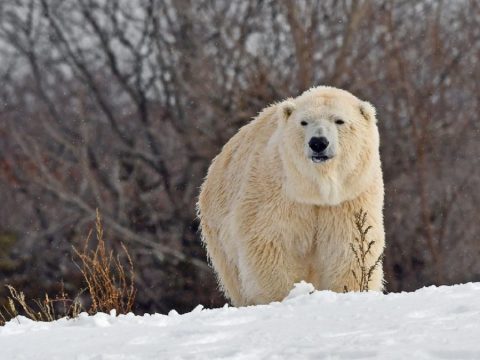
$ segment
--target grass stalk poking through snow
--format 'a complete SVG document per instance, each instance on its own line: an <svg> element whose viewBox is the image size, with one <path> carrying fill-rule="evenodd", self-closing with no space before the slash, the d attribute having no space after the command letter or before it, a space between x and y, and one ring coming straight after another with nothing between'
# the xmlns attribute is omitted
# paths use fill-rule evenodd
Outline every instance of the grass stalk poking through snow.
<svg viewBox="0 0 480 360"><path fill-rule="evenodd" d="M134 268L132 259L124 244L121 245L128 262L128 269L125 269L118 255L114 257L113 250L107 251L104 239L103 227L100 214L97 209L96 218L96 232L97 245L94 250L89 250L88 246L92 233L90 232L81 252L77 248L73 248L81 263L78 266L87 285L87 289L91 300L91 306L88 312L92 314L99 312L109 312L114 309L119 314L125 314L132 311L136 294L136 290L134 280Z"/></svg>
<svg viewBox="0 0 480 360"><path fill-rule="evenodd" d="M59 294L53 298L49 297L47 293L43 299L35 299L32 301L27 301L25 294L21 291L16 290L13 286L7 285L10 295L7 300L7 304L3 306L3 311L0 311L0 325L13 318L21 314L35 321L53 321L63 317L75 318L83 310L79 299L79 295L73 299L68 296L65 291L62 283L62 288Z"/></svg>
<svg viewBox="0 0 480 360"><path fill-rule="evenodd" d="M89 232L81 251L74 247L74 252L80 261L76 264L83 277L86 287L73 299L68 296L62 284L60 293L52 298L47 293L43 299L28 300L23 292L16 289L12 286L7 285L10 295L0 311L0 326L19 315L23 315L35 321L53 321L63 317L75 318L83 311L93 314L100 312L109 312L114 309L117 314L125 314L133 310L137 290L135 286L133 261L126 247L122 244L121 246L128 264L125 268L118 255L114 255L114 250L108 250L104 238L104 232L100 214L97 209L95 223L96 247L90 251L89 246L93 231ZM80 301L80 297L84 292L90 297L89 307L85 308Z"/></svg>
<svg viewBox="0 0 480 360"><path fill-rule="evenodd" d="M367 235L371 228L373 227L367 224L367 213L362 209L354 215L354 223L357 234L354 240L350 245L352 252L353 250L358 271L354 269L351 270L359 291L364 292L369 291L369 284L375 270L381 263L383 259L383 251L371 266L367 266L367 257L374 255L371 252L372 247L376 241L367 239ZM346 285L344 288L345 292L349 290Z"/></svg>

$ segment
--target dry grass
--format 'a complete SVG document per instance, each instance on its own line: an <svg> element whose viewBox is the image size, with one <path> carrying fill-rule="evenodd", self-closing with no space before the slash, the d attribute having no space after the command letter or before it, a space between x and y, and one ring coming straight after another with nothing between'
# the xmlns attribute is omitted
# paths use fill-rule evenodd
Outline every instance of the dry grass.
<svg viewBox="0 0 480 360"><path fill-rule="evenodd" d="M104 238L104 232L100 214L97 209L95 226L96 246L93 250L88 250L93 231L90 231L84 243L82 252L74 247L74 251L80 262L76 263L87 287L78 293L73 299L65 292L63 285L59 294L52 298L47 293L43 299L28 300L23 292L16 290L13 286L7 285L10 295L0 311L0 326L19 315L23 315L35 321L53 321L63 317L74 318L84 311L92 315L98 312L109 312L114 309L117 314L125 314L132 311L135 302L136 290L134 280L134 268L132 259L126 247L122 244L122 249L128 263L127 269L122 263L119 255L114 255L114 250L108 250ZM90 298L88 309L84 307L80 301L80 297L85 292Z"/></svg>
<svg viewBox="0 0 480 360"><path fill-rule="evenodd" d="M359 291L364 292L369 291L369 284L374 271L383 259L383 251L371 266L367 266L367 258L373 255L371 252L372 247L375 243L374 239L370 241L366 237L372 226L366 224L367 217L367 213L362 209L354 215L354 222L357 233L354 242L350 244L350 246L355 256L358 273L352 268L352 273ZM348 291L348 289L345 285L344 291Z"/></svg>
<svg viewBox="0 0 480 360"><path fill-rule="evenodd" d="M3 311L0 311L0 325L2 325L7 321L21 314L35 321L53 321L63 317L76 318L83 309L78 296L72 299L66 293L62 285L62 289L58 295L51 299L46 293L44 299L35 299L31 301L27 301L24 293L15 289L14 287L7 285L10 295L7 299L7 303L3 307Z"/></svg>
<svg viewBox="0 0 480 360"><path fill-rule="evenodd" d="M100 215L97 209L96 218L96 231L97 245L94 250L89 250L88 246L92 234L91 230L86 240L82 252L75 248L74 251L80 260L81 264L77 264L84 278L91 301L91 305L88 312L92 314L99 312L109 312L115 308L117 314L125 314L132 311L136 294L136 290L134 280L134 268L132 260L125 246L121 245L124 253L128 261L128 269L126 270L120 260L119 256L114 256L113 250L107 251L104 239L103 228Z"/></svg>

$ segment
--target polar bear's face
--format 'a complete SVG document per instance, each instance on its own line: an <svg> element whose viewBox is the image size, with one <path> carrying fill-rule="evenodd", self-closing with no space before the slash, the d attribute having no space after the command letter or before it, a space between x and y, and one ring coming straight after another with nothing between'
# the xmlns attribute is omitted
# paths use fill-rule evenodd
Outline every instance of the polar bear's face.
<svg viewBox="0 0 480 360"><path fill-rule="evenodd" d="M376 123L374 111L371 105L361 101L348 94L351 97L341 96L318 96L313 99L302 99L303 95L293 101L287 101L282 109L286 118L283 129L284 137L287 146L292 149L294 153L313 166L320 166L338 160L345 164L349 160L342 157L355 158L365 152L366 148L376 144Z"/></svg>
<svg viewBox="0 0 480 360"><path fill-rule="evenodd" d="M338 115L326 113L315 114L309 113L299 114L301 119L300 124L304 129L303 139L304 145L304 153L307 159L311 160L314 163L320 163L328 161L332 159L337 155L338 149L338 143L339 129L336 127L345 123Z"/></svg>
<svg viewBox="0 0 480 360"><path fill-rule="evenodd" d="M346 91L325 87L320 87L309 90L295 99L288 100L280 104L282 121L280 126L282 137L282 158L288 169L287 177L293 172L297 173L298 178L305 182L309 178L314 178L324 190L329 187L336 190L329 190L331 199L323 203L334 203L342 201L350 197L351 188L363 186L361 178L368 179L372 170L371 164L375 162L375 154L378 154L379 141L378 130L376 125L375 110L369 103L362 101Z"/></svg>

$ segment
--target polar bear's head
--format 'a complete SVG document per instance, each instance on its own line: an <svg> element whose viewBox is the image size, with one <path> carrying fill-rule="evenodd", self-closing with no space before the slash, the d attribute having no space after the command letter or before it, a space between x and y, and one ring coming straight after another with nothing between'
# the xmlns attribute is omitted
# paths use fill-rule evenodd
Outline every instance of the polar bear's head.
<svg viewBox="0 0 480 360"><path fill-rule="evenodd" d="M378 154L379 138L374 107L370 103L360 100L346 91L330 87L320 86L307 91L295 99L288 99L278 105L280 148L281 157L286 175L286 192L298 201L320 205L336 205L346 200L350 200L363 192L380 169L380 162Z"/></svg>

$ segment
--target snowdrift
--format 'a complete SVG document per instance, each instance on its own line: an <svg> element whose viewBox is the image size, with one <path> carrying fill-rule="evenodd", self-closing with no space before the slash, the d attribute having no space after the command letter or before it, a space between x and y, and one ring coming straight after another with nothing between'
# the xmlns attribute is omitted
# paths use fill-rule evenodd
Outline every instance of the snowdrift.
<svg viewBox="0 0 480 360"><path fill-rule="evenodd" d="M119 359L123 360L156 359L403 359L480 359L480 282L448 287L427 287L412 293L394 293L386 295L375 293L355 293L339 294L327 291L313 292L310 284L303 283L298 285L283 302L242 308L227 307L209 310L199 306L190 313L180 315L172 310L168 315L120 316L101 314L90 316L83 314L75 320L62 319L51 323L39 323L20 317L0 328L0 358L5 360L22 359L61 359L96 360Z"/></svg>

